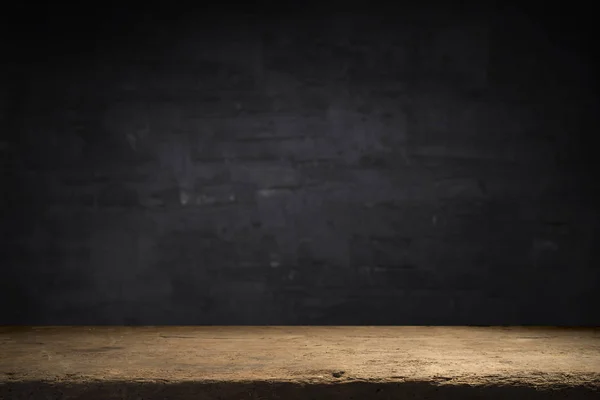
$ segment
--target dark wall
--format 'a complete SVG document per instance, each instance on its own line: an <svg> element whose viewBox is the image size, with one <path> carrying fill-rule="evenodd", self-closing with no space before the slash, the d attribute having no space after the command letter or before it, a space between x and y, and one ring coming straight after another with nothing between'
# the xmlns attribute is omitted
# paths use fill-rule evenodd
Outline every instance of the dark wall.
<svg viewBox="0 0 600 400"><path fill-rule="evenodd" d="M525 9L454 10L428 7L408 7L397 13L242 13L98 10L94 18L80 10L57 10L34 17L25 11L9 26L1 79L0 109L2 176L2 266L0 278L0 323L59 324L598 324L598 199L595 193L595 150L588 140L598 125L592 60L582 33L560 19L544 19Z"/></svg>

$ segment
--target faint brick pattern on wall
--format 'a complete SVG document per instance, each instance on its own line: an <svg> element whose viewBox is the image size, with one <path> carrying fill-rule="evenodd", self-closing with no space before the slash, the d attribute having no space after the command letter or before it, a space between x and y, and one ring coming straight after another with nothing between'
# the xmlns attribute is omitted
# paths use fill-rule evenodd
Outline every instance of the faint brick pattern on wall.
<svg viewBox="0 0 600 400"><path fill-rule="evenodd" d="M582 203L571 170L559 164L569 120L556 127L545 116L563 114L553 101L543 113L516 94L496 85L501 69L491 66L497 46L492 23L428 19L425 27L417 16L396 28L390 22L362 18L315 23L312 35L290 25L268 25L224 32L194 33L193 28L162 32L163 41L141 43L118 58L107 57L79 66L75 74L59 70L32 79L19 143L0 142L2 153L10 147L23 154L16 166L23 217L6 253L16 290L7 294L24 312L9 314L12 320L47 323L338 324L589 323L594 317L583 309L573 314L574 299L591 300L598 275L587 256L592 250L598 209ZM555 309L554 318L540 309Z"/></svg>

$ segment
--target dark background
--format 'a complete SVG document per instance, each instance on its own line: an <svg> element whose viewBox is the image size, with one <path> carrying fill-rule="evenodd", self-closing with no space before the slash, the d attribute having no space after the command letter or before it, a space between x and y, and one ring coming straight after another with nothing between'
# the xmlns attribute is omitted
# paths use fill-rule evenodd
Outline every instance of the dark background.
<svg viewBox="0 0 600 400"><path fill-rule="evenodd" d="M598 106L591 12L574 2L550 7L491 3L474 7L458 2L445 6L421 3L376 10L305 6L193 8L118 5L42 6L27 3L3 12L0 93L1 227L0 324L514 324L599 325L599 210L596 189Z"/></svg>

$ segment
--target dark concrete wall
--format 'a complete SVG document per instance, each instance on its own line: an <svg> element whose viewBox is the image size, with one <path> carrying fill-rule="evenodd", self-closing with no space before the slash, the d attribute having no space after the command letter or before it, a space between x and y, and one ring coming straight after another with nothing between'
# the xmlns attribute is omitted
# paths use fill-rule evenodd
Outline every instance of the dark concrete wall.
<svg viewBox="0 0 600 400"><path fill-rule="evenodd" d="M542 20L525 12L490 10L465 11L412 7L396 13L254 15L182 12L102 12L99 18L33 18L12 27L10 58L3 65L0 111L2 131L2 268L0 278L0 323L101 324L598 324L598 211L593 168L596 163L588 133L594 132L597 107L590 55L576 31L567 34L560 20Z"/></svg>

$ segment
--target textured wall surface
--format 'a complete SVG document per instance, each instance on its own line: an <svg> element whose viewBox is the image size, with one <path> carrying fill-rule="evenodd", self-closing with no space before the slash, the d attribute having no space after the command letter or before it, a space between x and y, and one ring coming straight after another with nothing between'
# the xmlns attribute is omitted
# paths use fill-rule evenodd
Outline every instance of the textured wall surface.
<svg viewBox="0 0 600 400"><path fill-rule="evenodd" d="M585 50L519 13L482 12L464 13L412 9L405 13L282 17L150 13L102 15L100 25L82 19L57 28L32 20L39 38L14 40L12 61L3 64L0 105L2 177L2 268L0 278L0 322L66 324L598 324L598 212L593 166L597 163L586 135L595 128L595 91Z"/></svg>

